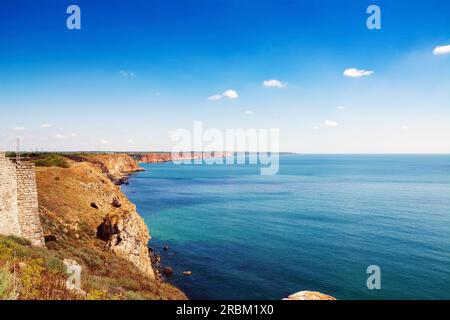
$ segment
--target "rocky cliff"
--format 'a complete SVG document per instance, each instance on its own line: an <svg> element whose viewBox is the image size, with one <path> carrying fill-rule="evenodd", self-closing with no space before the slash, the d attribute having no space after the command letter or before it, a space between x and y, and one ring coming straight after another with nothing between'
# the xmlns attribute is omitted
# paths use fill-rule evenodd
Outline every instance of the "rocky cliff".
<svg viewBox="0 0 450 320"><path fill-rule="evenodd" d="M95 155L67 156L72 160L78 162L87 162L91 163L100 169L103 173L107 175L114 184L119 185L126 182L128 175L133 172L144 171L135 160L127 154L99 154Z"/></svg>
<svg viewBox="0 0 450 320"><path fill-rule="evenodd" d="M97 155L84 158L77 157L76 162L71 162L70 168L37 168L37 180L40 209L47 246L52 250L78 252L65 258L73 258L80 263L93 272L100 272L111 277L121 274L132 272L133 268L124 261L130 262L138 272L148 279L151 289L163 298L172 299L181 299L186 298L180 291L155 279L148 250L149 232L145 223L136 210L135 205L131 203L116 184L118 179L122 180L126 178L126 173L141 170L135 161L127 155ZM114 268L114 259L112 255L124 260L119 270ZM103 261L97 261L99 256L104 257ZM140 278L136 274L133 278ZM101 268L97 266L100 262Z"/></svg>
<svg viewBox="0 0 450 320"><path fill-rule="evenodd" d="M166 152L154 152L150 153L142 153L132 154L133 158L142 163L156 163L174 161L192 160L206 158L222 158L232 156L232 152L194 152L182 154L174 154Z"/></svg>

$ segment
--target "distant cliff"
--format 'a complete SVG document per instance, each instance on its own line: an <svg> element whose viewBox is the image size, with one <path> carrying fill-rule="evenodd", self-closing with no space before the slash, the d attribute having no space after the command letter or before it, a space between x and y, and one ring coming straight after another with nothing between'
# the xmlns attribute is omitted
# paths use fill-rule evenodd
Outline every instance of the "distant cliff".
<svg viewBox="0 0 450 320"><path fill-rule="evenodd" d="M228 157L234 154L230 152L192 152L180 154L174 154L167 152L151 152L149 153L136 153L130 154L135 160L141 163L157 163L174 161L193 160L197 159L216 158L221 158Z"/></svg>

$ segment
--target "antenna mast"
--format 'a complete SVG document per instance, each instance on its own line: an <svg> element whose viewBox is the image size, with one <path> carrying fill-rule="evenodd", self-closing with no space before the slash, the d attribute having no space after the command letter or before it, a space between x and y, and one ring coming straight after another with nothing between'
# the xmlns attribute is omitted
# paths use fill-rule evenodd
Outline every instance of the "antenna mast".
<svg viewBox="0 0 450 320"><path fill-rule="evenodd" d="M17 138L16 143L16 163L19 163L20 161L20 138Z"/></svg>

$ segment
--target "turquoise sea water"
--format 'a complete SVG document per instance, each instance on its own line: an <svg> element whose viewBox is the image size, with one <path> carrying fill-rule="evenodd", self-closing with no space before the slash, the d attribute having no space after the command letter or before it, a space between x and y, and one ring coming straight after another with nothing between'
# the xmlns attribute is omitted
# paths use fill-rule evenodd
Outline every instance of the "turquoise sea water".
<svg viewBox="0 0 450 320"><path fill-rule="evenodd" d="M317 290L342 299L450 299L450 156L381 155L377 156L286 155L281 157L280 172L275 176L259 176L259 167L247 165L175 165L170 163L142 165L147 171L132 176L128 186L123 186L123 190L135 204L148 225L153 238L149 244L161 253L164 264L174 268L175 274L169 280L182 289L191 299L280 299L300 290ZM366 286L366 270L369 265L378 265L381 269L381 290L368 290ZM186 278L180 274L186 270L192 270L192 276ZM161 249L167 244L171 249L165 252Z"/></svg>

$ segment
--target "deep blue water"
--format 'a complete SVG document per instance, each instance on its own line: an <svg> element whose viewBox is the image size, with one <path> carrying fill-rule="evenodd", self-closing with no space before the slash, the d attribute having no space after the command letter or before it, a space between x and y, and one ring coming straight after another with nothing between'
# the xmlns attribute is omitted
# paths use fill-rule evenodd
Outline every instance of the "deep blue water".
<svg viewBox="0 0 450 320"><path fill-rule="evenodd" d="M259 176L259 167L246 165L175 165L170 163L142 165L147 171L132 176L128 186L123 186L123 190L135 204L149 227L152 238L150 245L161 252L164 264L174 268L175 274L169 280L182 289L191 299L280 299L300 290L317 290L342 299L450 299L450 156L381 155L377 156L346 155L342 156L286 155L281 157L280 172L275 176ZM381 290L368 290L366 269L370 265L378 265L381 269ZM189 278L181 275L183 270L190 270L194 273ZM171 248L167 253L161 249L166 243Z"/></svg>

